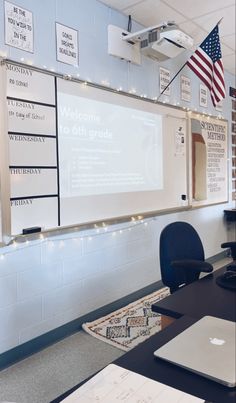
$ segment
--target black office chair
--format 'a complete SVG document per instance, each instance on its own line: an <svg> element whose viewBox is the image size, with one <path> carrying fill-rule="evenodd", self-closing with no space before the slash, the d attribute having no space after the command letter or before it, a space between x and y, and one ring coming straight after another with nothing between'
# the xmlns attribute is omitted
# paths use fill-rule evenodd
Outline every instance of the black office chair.
<svg viewBox="0 0 236 403"><path fill-rule="evenodd" d="M228 248L230 249L230 253L233 260L234 261L227 266L227 270L229 270L236 271L236 242L234 241L230 241L232 242L226 242L221 244L221 247L224 248Z"/></svg>
<svg viewBox="0 0 236 403"><path fill-rule="evenodd" d="M199 278L201 272L210 273L213 269L212 265L205 261L204 252L201 240L195 229L189 224L185 222L175 222L166 226L163 230L160 237L160 263L162 279L163 283L170 288L170 292L173 293L181 287L191 283Z"/></svg>

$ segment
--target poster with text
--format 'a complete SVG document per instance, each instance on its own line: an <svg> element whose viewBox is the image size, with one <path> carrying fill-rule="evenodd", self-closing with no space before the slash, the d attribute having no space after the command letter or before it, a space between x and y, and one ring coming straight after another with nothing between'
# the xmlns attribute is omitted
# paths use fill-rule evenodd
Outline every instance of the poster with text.
<svg viewBox="0 0 236 403"><path fill-rule="evenodd" d="M191 119L192 161L192 196L194 205L203 205L228 201L228 182L227 159L227 122L223 120L201 116L194 115Z"/></svg>
<svg viewBox="0 0 236 403"><path fill-rule="evenodd" d="M20 49L29 52L34 53L33 32L33 13L17 5L5 1L5 41L6 45L9 45Z"/></svg>
<svg viewBox="0 0 236 403"><path fill-rule="evenodd" d="M221 112L222 112L223 108L223 102L221 99L221 101L217 103L215 107L216 111Z"/></svg>
<svg viewBox="0 0 236 403"><path fill-rule="evenodd" d="M203 107L207 108L208 104L207 91L207 87L205 85L201 84L200 83L199 90L199 104L202 108Z"/></svg>
<svg viewBox="0 0 236 403"><path fill-rule="evenodd" d="M182 75L180 78L180 84L181 96L181 100L188 102L192 101L191 100L191 82L189 78L185 76Z"/></svg>
<svg viewBox="0 0 236 403"><path fill-rule="evenodd" d="M160 77L160 94L161 94L163 90L167 87L170 82L170 70L166 69L167 68L160 67L159 71ZM170 96L170 87L169 87L164 91L163 95L168 96Z"/></svg>
<svg viewBox="0 0 236 403"><path fill-rule="evenodd" d="M56 42L57 60L64 63L75 66L78 66L78 31L76 30L61 24L57 23L56 24Z"/></svg>
<svg viewBox="0 0 236 403"><path fill-rule="evenodd" d="M185 155L185 134L183 126L179 126L178 128L179 129L175 131L175 155Z"/></svg>

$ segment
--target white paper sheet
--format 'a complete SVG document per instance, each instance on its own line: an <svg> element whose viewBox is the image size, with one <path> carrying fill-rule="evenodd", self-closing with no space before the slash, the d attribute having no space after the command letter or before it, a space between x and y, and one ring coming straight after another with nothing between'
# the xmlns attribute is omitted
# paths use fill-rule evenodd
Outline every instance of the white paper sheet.
<svg viewBox="0 0 236 403"><path fill-rule="evenodd" d="M205 401L180 391L156 381L152 380L141 375L125 369L113 364L110 364L100 372L79 388L65 399L62 401L68 403L112 403L116 402L131 403L161 403L165 402L172 403L199 403Z"/></svg>

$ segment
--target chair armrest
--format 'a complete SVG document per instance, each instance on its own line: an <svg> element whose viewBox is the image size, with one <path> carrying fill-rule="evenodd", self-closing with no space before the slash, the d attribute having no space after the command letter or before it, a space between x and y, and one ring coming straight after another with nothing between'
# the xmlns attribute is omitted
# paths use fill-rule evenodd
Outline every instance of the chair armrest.
<svg viewBox="0 0 236 403"><path fill-rule="evenodd" d="M236 241L229 241L231 242L226 242L221 244L221 247L224 248L236 248Z"/></svg>
<svg viewBox="0 0 236 403"><path fill-rule="evenodd" d="M224 248L230 248L231 254L232 259L235 260L236 260L236 242L234 241L229 241L231 242L226 242L221 244L221 247Z"/></svg>
<svg viewBox="0 0 236 403"><path fill-rule="evenodd" d="M171 264L172 267L177 269L180 268L188 270L189 269L193 270L197 272L204 272L209 273L213 271L213 266L209 263L205 261L191 260L179 260L177 261L172 261Z"/></svg>

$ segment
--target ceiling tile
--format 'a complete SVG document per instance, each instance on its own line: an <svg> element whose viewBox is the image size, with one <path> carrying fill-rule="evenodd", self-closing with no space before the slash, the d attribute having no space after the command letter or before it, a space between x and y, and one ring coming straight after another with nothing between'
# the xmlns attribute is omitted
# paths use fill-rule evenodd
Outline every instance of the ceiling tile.
<svg viewBox="0 0 236 403"><path fill-rule="evenodd" d="M186 20L183 16L174 10L158 0L147 0L140 3L135 6L126 8L125 11L126 13L131 15L133 19L137 21L145 26L152 26L163 22L170 21L174 21L178 24Z"/></svg>
<svg viewBox="0 0 236 403"><path fill-rule="evenodd" d="M226 55L223 59L223 63L224 69L228 71L234 75L236 74L236 70L235 65L236 67L235 52L234 54L227 56Z"/></svg>
<svg viewBox="0 0 236 403"><path fill-rule="evenodd" d="M235 31L235 6L232 6L225 8L204 16L195 19L194 21L199 25L205 29L210 32L221 18L223 17L223 19L220 24L219 28L220 36L230 35L234 33Z"/></svg>
<svg viewBox="0 0 236 403"><path fill-rule="evenodd" d="M232 55L234 52L235 51L231 48L225 45L224 44L221 40L221 49L223 57L225 56Z"/></svg>
<svg viewBox="0 0 236 403"><path fill-rule="evenodd" d="M231 48L231 49L235 50L235 42L236 42L235 38L235 34L231 35L222 37L222 42Z"/></svg>
<svg viewBox="0 0 236 403"><path fill-rule="evenodd" d="M200 28L199 27L199 26L190 21L189 21L179 24L180 29L181 29L193 38L194 42L194 46L198 45L204 40L208 33L204 30Z"/></svg>
<svg viewBox="0 0 236 403"><path fill-rule="evenodd" d="M126 8L130 6L132 6L138 3L140 3L140 1L146 1L144 0L99 0L100 2L105 4L112 8L119 10L121 10L121 11Z"/></svg>
<svg viewBox="0 0 236 403"><path fill-rule="evenodd" d="M191 19L201 16L208 13L211 13L219 9L224 9L224 8L235 4L235 0L224 0L224 2L221 0L187 0L183 1L179 0L163 0L163 2L167 4L187 17Z"/></svg>

